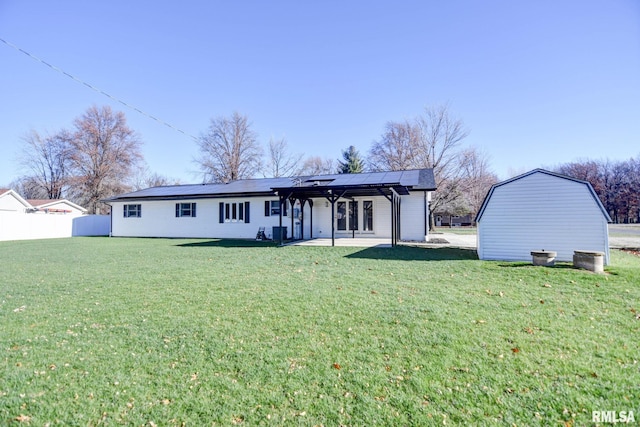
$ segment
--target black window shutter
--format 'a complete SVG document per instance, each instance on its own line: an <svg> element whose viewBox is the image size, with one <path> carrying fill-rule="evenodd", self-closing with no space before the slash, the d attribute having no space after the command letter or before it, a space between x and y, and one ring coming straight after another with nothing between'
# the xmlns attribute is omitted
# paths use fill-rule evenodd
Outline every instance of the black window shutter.
<svg viewBox="0 0 640 427"><path fill-rule="evenodd" d="M138 206L137 204L138 210L138 215L136 216L141 217L141 204L139 204Z"/></svg>
<svg viewBox="0 0 640 427"><path fill-rule="evenodd" d="M265 216L270 216L270 211L271 213L270 206L271 202L269 201L265 201L265 205L264 203L265 208L264 212Z"/></svg>
<svg viewBox="0 0 640 427"><path fill-rule="evenodd" d="M244 210L245 210L244 214L245 218L244 221L245 223L249 223L250 221L250 201L249 203L248 201L244 203Z"/></svg>
<svg viewBox="0 0 640 427"><path fill-rule="evenodd" d="M192 217L196 217L196 203L192 203L191 205L192 209L191 215Z"/></svg>
<svg viewBox="0 0 640 427"><path fill-rule="evenodd" d="M127 205L122 206L124 207L124 211L123 214L126 219L127 215Z"/></svg>
<svg viewBox="0 0 640 427"><path fill-rule="evenodd" d="M176 203L175 210L175 216L178 217L180 216L180 204L178 203Z"/></svg>
<svg viewBox="0 0 640 427"><path fill-rule="evenodd" d="M219 205L219 223L224 223L224 202L220 202Z"/></svg>
<svg viewBox="0 0 640 427"><path fill-rule="evenodd" d="M282 206L283 212L282 216L287 216L287 210L288 200L284 199L286 200L284 201Z"/></svg>

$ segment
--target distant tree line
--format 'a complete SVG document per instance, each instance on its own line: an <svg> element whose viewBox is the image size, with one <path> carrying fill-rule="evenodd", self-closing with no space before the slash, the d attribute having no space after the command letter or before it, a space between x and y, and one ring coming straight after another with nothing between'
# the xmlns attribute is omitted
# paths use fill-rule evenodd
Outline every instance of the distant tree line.
<svg viewBox="0 0 640 427"><path fill-rule="evenodd" d="M387 122L380 138L374 142L364 158L353 144L342 152L342 158L337 161L312 156L303 161L301 154L291 154L285 140L270 141L266 157L247 118L236 112L230 117L213 118L207 131L198 138L199 155L196 159L205 181L223 182L252 177L259 173L271 177L341 173L359 173L369 171L390 171L429 168L433 168L438 188L431 201L431 226L433 226L433 212L455 215L476 214L488 189L497 181L497 177L490 169L487 156L478 149L463 147L462 142L469 134L462 121L453 117L445 105L425 108L423 114L411 120Z"/></svg>
<svg viewBox="0 0 640 427"><path fill-rule="evenodd" d="M614 223L640 223L640 154L638 157L623 161L597 160L585 160L563 164L555 168L556 172L581 180L589 181Z"/></svg>
<svg viewBox="0 0 640 427"><path fill-rule="evenodd" d="M475 148L463 147L462 142L469 132L461 120L452 116L447 106L426 107L422 114L411 120L387 122L379 139L372 142L366 156L362 156L353 144L342 151L342 160L312 156L307 157L291 152L285 139L270 139L266 150L262 147L248 117L236 112L232 116L212 118L206 131L197 138L198 156L193 160L199 167L203 182L225 182L259 176L268 177L307 176L329 174L433 168L438 188L431 201L431 211L454 215L475 214L490 186L498 180L490 169L487 155ZM141 154L141 138L127 125L124 113L94 106L74 120L72 128L44 135L33 130L24 137L24 147L21 163L26 173L10 185L26 198L66 198L86 207L90 213L107 213L109 208L100 201L115 194L147 187L177 183L168 178L150 171Z"/></svg>
<svg viewBox="0 0 640 427"><path fill-rule="evenodd" d="M341 159L316 156L305 157L291 152L286 139L270 139L265 153L247 117L237 112L228 117L211 118L208 129L197 138L198 155L193 161L199 166L203 182L225 182L259 176L270 177L305 176L341 173L353 173L433 168L438 189L431 197L431 228L434 212L447 215L476 215L489 188L499 180L490 167L487 155L476 147L465 147L462 142L469 134L462 121L453 116L446 105L425 107L422 114L412 119L386 122L379 138L373 141L365 157L352 145L343 150ZM127 125L124 113L112 111L109 107L93 106L73 121L73 127L50 134L42 134L32 129L23 139L23 150L20 162L26 173L9 185L27 199L48 199L67 198L87 208L90 213L108 212L109 207L100 201L115 194L147 187L180 183L150 171L141 154L141 138ZM624 161L586 160L563 164L555 168L557 172L590 182L614 223L640 223L640 156Z"/></svg>

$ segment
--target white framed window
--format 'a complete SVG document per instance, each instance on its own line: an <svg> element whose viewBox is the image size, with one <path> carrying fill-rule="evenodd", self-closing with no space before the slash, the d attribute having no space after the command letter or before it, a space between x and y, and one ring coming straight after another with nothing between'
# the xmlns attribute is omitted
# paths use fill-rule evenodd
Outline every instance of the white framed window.
<svg viewBox="0 0 640 427"><path fill-rule="evenodd" d="M176 203L175 208L175 217L196 217L196 203Z"/></svg>
<svg viewBox="0 0 640 427"><path fill-rule="evenodd" d="M219 202L219 223L237 222L250 223L250 202Z"/></svg>
<svg viewBox="0 0 640 427"><path fill-rule="evenodd" d="M265 216L280 216L280 200L270 200L265 202ZM283 211L282 215L287 217L287 206L288 202L286 200L283 204Z"/></svg>
<svg viewBox="0 0 640 427"><path fill-rule="evenodd" d="M363 204L363 216L362 223L363 231L374 231L373 226L374 210L373 201L368 201L366 200L362 202Z"/></svg>
<svg viewBox="0 0 640 427"><path fill-rule="evenodd" d="M344 201L338 201L336 204L337 210L336 214L337 220L337 231L346 231L359 230L358 218L359 216L359 201L349 201L348 203Z"/></svg>
<svg viewBox="0 0 640 427"><path fill-rule="evenodd" d="M140 218L141 216L141 204L125 204L124 207L124 216L125 218L129 218L133 217Z"/></svg>

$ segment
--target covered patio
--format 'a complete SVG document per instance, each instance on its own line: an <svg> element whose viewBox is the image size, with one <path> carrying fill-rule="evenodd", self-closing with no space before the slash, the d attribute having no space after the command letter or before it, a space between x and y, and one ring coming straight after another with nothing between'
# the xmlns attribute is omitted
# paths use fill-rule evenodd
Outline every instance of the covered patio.
<svg viewBox="0 0 640 427"><path fill-rule="evenodd" d="M282 207L288 202L293 206L298 200L304 213L304 207L307 202L310 209L310 218L300 218L302 231L301 240L312 239L310 245L321 246L330 242L330 246L336 246L339 240L342 246L371 246L375 240L384 240L384 244L395 246L400 239L401 225L401 196L409 195L412 190L420 190L424 192L424 211L428 212L426 192L435 190L435 183L432 169L427 169L420 170L354 174L342 174L318 177L297 181L294 186L280 187L271 187L277 195L280 203L280 236L273 236L274 239L284 243ZM356 197L365 196L383 196L389 203L391 223L391 239L382 239L356 238L355 229L351 229L352 235L350 239L344 237L336 238L335 222L336 218L336 202L341 199L352 200ZM327 201L331 207L331 238L315 239L311 230L309 237L304 237L304 221L309 220L313 231L313 212L314 200ZM427 234L427 217L423 218L425 234ZM292 214L291 219L291 229L294 229L294 218ZM347 244L348 239L352 242Z"/></svg>

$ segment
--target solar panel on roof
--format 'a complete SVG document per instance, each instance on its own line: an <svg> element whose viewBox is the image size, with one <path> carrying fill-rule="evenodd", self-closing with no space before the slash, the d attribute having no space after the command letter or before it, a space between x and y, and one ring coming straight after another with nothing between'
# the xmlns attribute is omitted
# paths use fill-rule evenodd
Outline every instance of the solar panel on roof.
<svg viewBox="0 0 640 427"><path fill-rule="evenodd" d="M367 176L363 182L365 184L372 184L384 182L384 175L386 174L380 174L376 173L378 174Z"/></svg>
<svg viewBox="0 0 640 427"><path fill-rule="evenodd" d="M273 178L238 180L225 184L201 184L153 187L117 196L109 200L175 197L228 195L247 193L271 193L274 188L282 189L300 186L293 182L295 178ZM305 187L329 187L386 186L399 184L410 188L432 190L436 188L432 169L418 169L406 171L394 171L351 174L320 175L311 177L297 177L303 180Z"/></svg>

